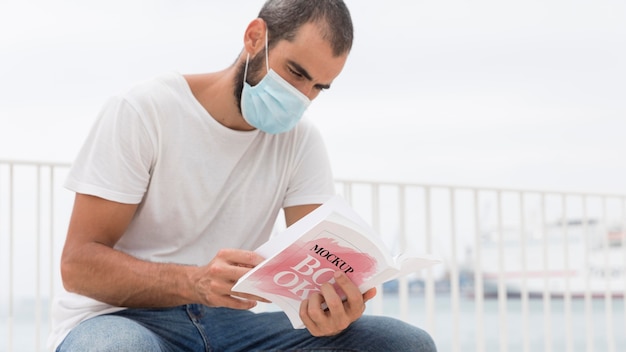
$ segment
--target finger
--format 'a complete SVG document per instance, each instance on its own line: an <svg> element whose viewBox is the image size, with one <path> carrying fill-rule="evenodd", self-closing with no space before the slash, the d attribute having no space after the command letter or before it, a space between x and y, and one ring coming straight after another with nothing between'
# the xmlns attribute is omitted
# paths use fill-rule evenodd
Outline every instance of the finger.
<svg viewBox="0 0 626 352"><path fill-rule="evenodd" d="M238 309L250 309L256 305L256 301L260 301L270 303L269 301L261 297L253 295L235 292L231 291L232 287L232 283L216 280L211 280L205 290L203 290L207 305L212 306L221 306Z"/></svg>
<svg viewBox="0 0 626 352"><path fill-rule="evenodd" d="M317 293L313 293L315 294L310 295L308 299L303 300L300 305L300 309L299 314L301 319L303 323L310 333L314 336L323 336L324 334L318 323L324 315L324 313L321 309L321 296Z"/></svg>
<svg viewBox="0 0 626 352"><path fill-rule="evenodd" d="M334 278L340 289L345 293L346 299L345 305L350 309L354 309L356 311L360 314L364 311L364 298L358 287L349 279L345 273L339 271L335 273Z"/></svg>
<svg viewBox="0 0 626 352"><path fill-rule="evenodd" d="M263 298L263 297L245 293L235 291L231 291L231 295L236 297L241 298L248 300L252 300L267 303L273 303L265 298Z"/></svg>
<svg viewBox="0 0 626 352"><path fill-rule="evenodd" d="M344 299L338 294L335 288L329 283L324 283L320 288L320 292L323 297L323 301L331 315L345 314L344 304Z"/></svg>
<svg viewBox="0 0 626 352"><path fill-rule="evenodd" d="M251 269L246 267L231 264L220 260L214 261L212 265L208 268L208 273L210 277L217 278L229 285L223 288L229 291L236 281L248 272Z"/></svg>
<svg viewBox="0 0 626 352"><path fill-rule="evenodd" d="M377 293L377 291L376 287L374 287L363 293L363 302L365 303L375 297Z"/></svg>
<svg viewBox="0 0 626 352"><path fill-rule="evenodd" d="M242 299L231 296L221 296L221 299L216 300L214 306L219 307L225 307L234 309L247 310L253 308L258 304L255 300L250 300Z"/></svg>
<svg viewBox="0 0 626 352"><path fill-rule="evenodd" d="M325 298L321 292L312 293L308 298L307 313L311 320L312 320L317 324L315 325L320 325L324 320L327 316L327 309L323 308L322 305L326 306ZM322 286L328 286L326 283L325 285Z"/></svg>
<svg viewBox="0 0 626 352"><path fill-rule="evenodd" d="M310 303L310 299L306 299L301 302L299 312L300 317L302 321L309 331L315 336L315 331L317 330L317 326L315 322L310 316L308 312Z"/></svg>
<svg viewBox="0 0 626 352"><path fill-rule="evenodd" d="M246 267L253 267L257 265L262 262L264 258L255 252L251 251L236 249L221 249L218 253L216 257L222 258L229 263L235 265Z"/></svg>
<svg viewBox="0 0 626 352"><path fill-rule="evenodd" d="M326 334L334 334L347 328L353 320L355 320L360 315L351 312L345 307L349 307L348 302L344 302L344 300L337 292L333 286L328 283L321 286L321 291L324 301L328 308L329 309L325 312L326 322L324 326Z"/></svg>

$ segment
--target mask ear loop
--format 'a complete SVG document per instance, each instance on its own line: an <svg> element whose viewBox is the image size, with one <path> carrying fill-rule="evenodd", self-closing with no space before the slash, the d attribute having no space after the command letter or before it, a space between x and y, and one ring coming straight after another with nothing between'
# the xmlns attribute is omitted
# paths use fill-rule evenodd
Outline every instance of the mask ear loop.
<svg viewBox="0 0 626 352"><path fill-rule="evenodd" d="M250 55L248 52L246 59L246 63L244 71L244 79L243 77L244 83L246 82L248 67Z"/></svg>

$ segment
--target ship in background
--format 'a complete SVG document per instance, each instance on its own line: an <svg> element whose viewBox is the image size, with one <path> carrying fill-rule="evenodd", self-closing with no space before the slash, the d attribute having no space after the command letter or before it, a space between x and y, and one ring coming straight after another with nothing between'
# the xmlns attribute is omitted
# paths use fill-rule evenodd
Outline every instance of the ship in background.
<svg viewBox="0 0 626 352"><path fill-rule="evenodd" d="M484 232L479 250L475 248L468 249L466 260L461 269L461 278L472 283L463 285L465 294L472 296L476 293L474 286L476 278L481 279L484 297L497 297L500 291L512 298L527 293L529 297L544 297L542 296L583 298L588 296L597 298L614 297L624 297L626 292L626 235L622 225L606 225L600 221L592 219L588 220L571 219L522 233L519 229L506 229Z"/></svg>

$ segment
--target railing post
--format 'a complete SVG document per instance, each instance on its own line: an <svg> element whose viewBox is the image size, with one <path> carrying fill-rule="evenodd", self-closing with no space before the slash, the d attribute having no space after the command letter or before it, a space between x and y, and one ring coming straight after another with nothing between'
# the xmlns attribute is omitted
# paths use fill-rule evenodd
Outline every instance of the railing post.
<svg viewBox="0 0 626 352"><path fill-rule="evenodd" d="M585 315L586 337L586 352L593 352L594 348L593 338L594 334L594 326L592 318L593 311L591 298L590 285L590 275L586 274L585 277L585 290L584 294L585 306ZM583 235L584 239L583 260L585 267L588 267L590 262L589 253L591 246L590 241L588 209L588 196L582 196L583 208Z"/></svg>
<svg viewBox="0 0 626 352"><path fill-rule="evenodd" d="M543 305L544 313L544 352L550 352L552 349L551 315L551 297L549 283L549 278L546 274L544 278ZM548 272L549 268L548 236L546 226L546 193L541 193L541 216L543 248L543 266L544 272Z"/></svg>
<svg viewBox="0 0 626 352"><path fill-rule="evenodd" d="M434 287L433 276L433 271L430 267L426 269L425 282L425 298L427 321L426 329L434 336L436 336L435 315ZM432 237L431 218L432 214L431 203L431 187L425 187L424 190L425 194L424 198L425 210L425 246L427 252L432 252L433 248L432 241Z"/></svg>
<svg viewBox="0 0 626 352"><path fill-rule="evenodd" d="M498 248L498 302L499 312L500 352L506 352L508 348L507 305L507 289L504 280L504 272L505 268L504 259L504 239L502 218L503 214L502 205L502 190L497 190L497 214Z"/></svg>
<svg viewBox="0 0 626 352"><path fill-rule="evenodd" d="M457 259L458 255L457 250L456 212L455 209L456 207L455 188L449 188L450 220L450 227L451 243L450 248L451 252L450 259L450 266L449 270L450 276L450 291L453 322L452 323L453 351L460 351L461 349L459 338L460 334L459 325L459 286L458 263Z"/></svg>
<svg viewBox="0 0 626 352"><path fill-rule="evenodd" d="M36 326L35 331L37 337L36 342L36 352L41 350L40 344L41 328L42 323L41 314L42 307L41 300L42 300L41 293L41 212L41 205L42 201L41 196L41 165L37 165L36 190L36 206L35 213L36 235L36 285L36 305L35 322Z"/></svg>
<svg viewBox="0 0 626 352"><path fill-rule="evenodd" d="M485 352L484 319L484 291L483 278L482 255L482 230L480 216L479 197L480 193L478 189L474 189L473 195L474 203L474 219L475 227L474 250L473 252L474 256L473 260L474 264L472 268L474 276L474 298L475 302L476 328L476 352Z"/></svg>
<svg viewBox="0 0 626 352"><path fill-rule="evenodd" d="M8 196L9 194L8 215L8 232L9 238L8 251L9 249L8 258L8 320L8 330L7 347L9 352L13 351L14 307L14 209L14 168L13 164L9 164L9 189Z"/></svg>
<svg viewBox="0 0 626 352"><path fill-rule="evenodd" d="M527 225L525 213L525 192L519 192L520 222L521 256L521 272L526 274L527 270ZM530 338L528 320L528 295L527 280L526 276L522 276L521 297L522 304L523 350L525 352L530 352L530 345L529 340Z"/></svg>
<svg viewBox="0 0 626 352"><path fill-rule="evenodd" d="M565 331L566 348L568 352L571 352L573 348L572 341L571 326L572 328L571 319L571 297L570 278L567 274L565 278L564 311L565 319L564 323ZM570 245L568 228L567 224L568 214L567 199L566 194L561 194L561 204L562 212L561 223L565 226L562 226L563 246L564 257L563 260L564 271L567 272L570 270L569 255L569 245Z"/></svg>
<svg viewBox="0 0 626 352"><path fill-rule="evenodd" d="M604 297L605 303L605 311L606 333L607 344L609 352L615 352L615 347L613 333L612 299L613 295L611 288L612 269L609 264L609 252L608 254L609 239L607 233L607 225L608 221L607 212L607 196L602 196L602 217L604 226L603 227L605 235L601 243L604 254L603 270L605 277L605 293Z"/></svg>

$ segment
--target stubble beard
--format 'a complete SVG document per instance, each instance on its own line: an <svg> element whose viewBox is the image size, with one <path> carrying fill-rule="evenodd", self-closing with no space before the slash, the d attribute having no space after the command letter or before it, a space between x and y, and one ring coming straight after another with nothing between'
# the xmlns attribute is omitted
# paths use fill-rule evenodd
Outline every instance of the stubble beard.
<svg viewBox="0 0 626 352"><path fill-rule="evenodd" d="M265 48L260 51L254 56L249 59L246 82L252 86L254 86L258 84L262 78L261 71L265 69ZM241 102L242 92L244 84L244 75L246 63L244 59L240 64L239 62L234 81L234 93L235 101L240 113L242 113Z"/></svg>

